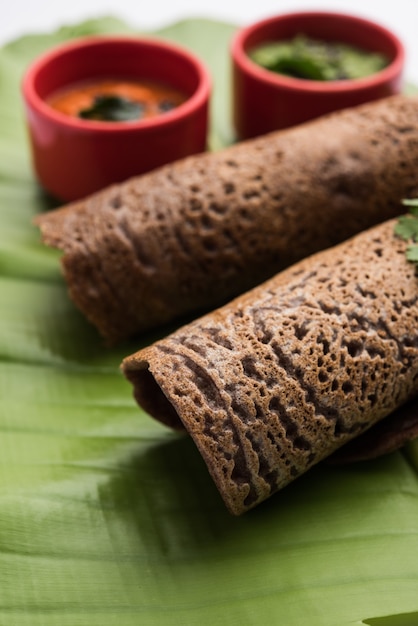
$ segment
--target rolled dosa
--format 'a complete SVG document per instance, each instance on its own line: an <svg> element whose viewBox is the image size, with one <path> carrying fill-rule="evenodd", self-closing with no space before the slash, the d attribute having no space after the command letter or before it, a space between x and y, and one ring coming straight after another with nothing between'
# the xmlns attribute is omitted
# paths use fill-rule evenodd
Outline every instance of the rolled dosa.
<svg viewBox="0 0 418 626"><path fill-rule="evenodd" d="M45 243L63 250L62 264L70 295L75 303L110 344L183 316L204 312L222 304L272 276L285 267L310 254L335 244L370 226L395 216L402 211L400 199L418 195L418 98L394 97L332 114L297 127L238 144L218 152L193 156L100 192L84 200L38 216L36 220Z"/></svg>
<svg viewBox="0 0 418 626"><path fill-rule="evenodd" d="M200 451L227 507L233 514L240 514L255 506L321 461L416 397L418 390L418 282L415 265L406 260L407 242L394 235L394 219L366 231L339 245L305 259L221 308L194 321L161 340L124 359L121 369L133 385L136 400L149 414L173 428L186 429Z"/></svg>

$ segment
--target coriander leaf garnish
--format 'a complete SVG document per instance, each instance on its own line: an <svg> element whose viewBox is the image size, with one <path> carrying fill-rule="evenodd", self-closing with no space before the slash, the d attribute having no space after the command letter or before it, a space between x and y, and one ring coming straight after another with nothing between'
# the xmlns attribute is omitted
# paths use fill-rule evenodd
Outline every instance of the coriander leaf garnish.
<svg viewBox="0 0 418 626"><path fill-rule="evenodd" d="M407 249L406 253L406 257L408 261L418 263L418 244L413 244L415 245L410 245Z"/></svg>
<svg viewBox="0 0 418 626"><path fill-rule="evenodd" d="M144 110L144 104L116 95L110 94L96 96L91 107L80 111L78 116L84 119L106 121L113 121L120 122L137 120L142 117Z"/></svg>
<svg viewBox="0 0 418 626"><path fill-rule="evenodd" d="M404 199L402 202L403 205L409 207L409 213L399 217L394 229L395 234L407 241L413 242L406 248L406 257L408 261L418 264L418 198L414 199Z"/></svg>
<svg viewBox="0 0 418 626"><path fill-rule="evenodd" d="M399 217L397 224L395 226L395 233L403 239L406 240L412 239L415 241L418 237L418 219L411 215L406 215Z"/></svg>

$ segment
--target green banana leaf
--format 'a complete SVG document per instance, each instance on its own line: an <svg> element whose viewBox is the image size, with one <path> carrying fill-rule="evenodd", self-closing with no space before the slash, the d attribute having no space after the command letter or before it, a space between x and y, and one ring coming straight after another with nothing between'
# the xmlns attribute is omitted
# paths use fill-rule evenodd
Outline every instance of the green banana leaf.
<svg viewBox="0 0 418 626"><path fill-rule="evenodd" d="M132 342L111 350L104 348L99 336L70 303L59 269L59 254L42 246L30 219L38 212L53 207L33 178L19 88L22 73L31 59L50 46L73 37L93 33L130 32L128 26L110 17L62 28L51 34L24 37L0 49L0 584L0 626L196 626L346 626L364 623L371 626L417 626L418 614L418 443L380 460L343 467L319 466L259 507L238 519L228 514L191 439L176 435L144 414L133 401L131 387L119 372L120 359L140 347ZM228 45L235 26L204 20L187 20L155 33L189 47L208 63L214 79L211 144L214 150L230 142Z"/></svg>

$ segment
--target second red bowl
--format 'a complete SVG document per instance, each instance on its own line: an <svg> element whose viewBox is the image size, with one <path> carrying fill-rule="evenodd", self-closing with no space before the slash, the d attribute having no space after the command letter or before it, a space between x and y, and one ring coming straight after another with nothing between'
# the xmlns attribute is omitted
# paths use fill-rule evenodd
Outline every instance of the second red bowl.
<svg viewBox="0 0 418 626"><path fill-rule="evenodd" d="M379 24L356 16L329 12L298 12L275 16L240 29L233 38L231 50L233 69L233 120L238 139L244 139L279 129L289 127L335 110L358 105L365 102L399 93L401 89L404 64L404 49L400 40L391 32ZM382 53L388 57L389 63L385 68L365 78L330 81L307 80L281 75L263 68L250 59L248 52L260 43L290 39L300 34L325 41L345 43L368 51Z"/></svg>

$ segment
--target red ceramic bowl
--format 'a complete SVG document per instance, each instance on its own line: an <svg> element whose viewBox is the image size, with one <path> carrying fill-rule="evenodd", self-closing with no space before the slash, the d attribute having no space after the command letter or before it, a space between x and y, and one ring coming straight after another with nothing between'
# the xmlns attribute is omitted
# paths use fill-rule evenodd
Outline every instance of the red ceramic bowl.
<svg viewBox="0 0 418 626"><path fill-rule="evenodd" d="M295 125L329 112L401 92L404 63L404 49L400 40L385 28L373 22L355 16L328 12L297 12L276 16L240 29L233 39L231 49L233 72L233 121L238 139L243 139ZM390 60L389 66L380 71L363 79L331 81L315 81L282 76L259 66L249 58L248 51L257 45L272 40L290 39L301 33L313 38L350 44L370 51L384 53Z"/></svg>
<svg viewBox="0 0 418 626"><path fill-rule="evenodd" d="M26 111L35 172L45 189L60 200L71 201L81 198L108 185L148 171L171 161L205 150L208 126L208 104L210 92L210 78L207 70L199 60L187 51L177 46L148 38L112 37L81 38L51 50L36 60L25 73L22 88ZM158 116L137 121L120 122L93 121L68 116L55 110L45 101L51 93L78 82L108 77L158 81L176 88L186 96L186 101L170 111Z"/></svg>

